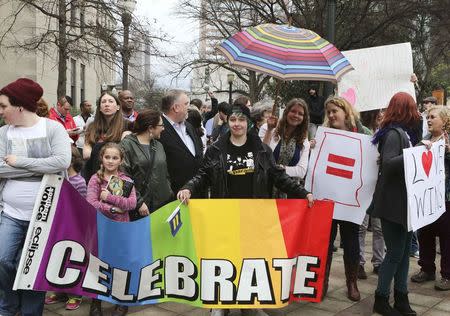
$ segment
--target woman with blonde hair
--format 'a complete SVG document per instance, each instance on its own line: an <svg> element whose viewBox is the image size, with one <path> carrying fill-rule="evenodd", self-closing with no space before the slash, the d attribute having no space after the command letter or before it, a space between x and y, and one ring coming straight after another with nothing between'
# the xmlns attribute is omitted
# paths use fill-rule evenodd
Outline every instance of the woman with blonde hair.
<svg viewBox="0 0 450 316"><path fill-rule="evenodd" d="M337 220L333 219L326 270L326 275L324 289L324 295L326 294L333 251L333 243L337 234L337 225L339 224L340 237L344 247L344 263L347 287L348 291L347 296L351 301L360 301L360 294L357 285L357 278L359 266L359 225L348 221ZM347 100L341 97L334 96L329 98L325 102L325 116L323 126L336 129L370 135L371 131L362 125L359 119L359 114Z"/></svg>
<svg viewBox="0 0 450 316"><path fill-rule="evenodd" d="M424 138L421 143L429 149L434 142L444 139L446 144L445 149L444 163L445 171L445 189L446 211L437 221L418 230L418 239L420 246L419 260L418 263L421 268L419 272L415 274L411 277L411 281L418 283L434 280L436 279L436 267L435 263L436 251L436 236L439 240L441 253L441 278L435 282L435 289L443 291L450 290L450 229L450 192L450 151L448 134L450 131L450 109L445 106L430 106L427 112L427 117L428 133Z"/></svg>
<svg viewBox="0 0 450 316"><path fill-rule="evenodd" d="M326 109L326 114L324 120L323 126L333 128L345 130L353 132L360 132L366 134L370 134L370 130L361 124L359 112L345 99L341 97L334 96L329 98L325 101Z"/></svg>

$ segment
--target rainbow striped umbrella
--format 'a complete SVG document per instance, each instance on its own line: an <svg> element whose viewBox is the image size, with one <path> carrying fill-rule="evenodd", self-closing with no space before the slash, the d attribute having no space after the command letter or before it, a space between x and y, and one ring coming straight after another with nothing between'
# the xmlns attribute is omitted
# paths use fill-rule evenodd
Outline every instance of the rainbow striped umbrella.
<svg viewBox="0 0 450 316"><path fill-rule="evenodd" d="M248 28L244 31L239 32L224 41L218 48L230 64L270 75L283 80L316 80L337 82L342 75L354 69L350 63L336 47L311 30L298 28L287 25L264 24Z"/></svg>

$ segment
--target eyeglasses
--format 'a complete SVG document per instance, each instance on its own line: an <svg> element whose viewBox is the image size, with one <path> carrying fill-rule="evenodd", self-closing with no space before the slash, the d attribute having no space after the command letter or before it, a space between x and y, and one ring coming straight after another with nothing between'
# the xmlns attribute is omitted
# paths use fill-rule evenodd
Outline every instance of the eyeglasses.
<svg viewBox="0 0 450 316"><path fill-rule="evenodd" d="M155 126L164 127L164 124L158 124Z"/></svg>

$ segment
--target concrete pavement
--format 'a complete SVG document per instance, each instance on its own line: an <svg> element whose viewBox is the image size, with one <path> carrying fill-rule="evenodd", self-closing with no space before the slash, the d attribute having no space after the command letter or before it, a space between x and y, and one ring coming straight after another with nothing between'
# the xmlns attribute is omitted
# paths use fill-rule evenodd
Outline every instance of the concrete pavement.
<svg viewBox="0 0 450 316"><path fill-rule="evenodd" d="M326 316L337 315L341 316L354 315L372 315L372 308L377 280L377 275L373 274L370 262L371 254L371 240L372 234L368 232L366 242L366 271L368 275L368 280L358 280L358 286L361 293L361 301L355 303L346 298L346 288L342 248L334 255L331 271L328 295L322 303L307 303L303 302L291 304L285 308L276 310L266 309L266 313L272 316L279 316L283 315L292 316L302 315L309 316ZM419 315L434 316L441 316L450 315L450 291L443 292L434 290L434 280L423 284L409 283L410 301L414 309ZM210 312L206 309L194 308L188 305L173 303L165 303L161 304L130 308L129 315L136 316L208 316ZM63 303L47 306L45 308L44 316L87 316L89 312L89 303L86 299L77 311L65 311ZM410 258L410 275L418 271L419 267L415 258ZM104 303L105 316L108 316L113 309L113 305ZM240 310L234 310L229 314L233 316L240 316ZM437 266L439 267L440 256L437 257ZM337 239L336 245L340 244Z"/></svg>

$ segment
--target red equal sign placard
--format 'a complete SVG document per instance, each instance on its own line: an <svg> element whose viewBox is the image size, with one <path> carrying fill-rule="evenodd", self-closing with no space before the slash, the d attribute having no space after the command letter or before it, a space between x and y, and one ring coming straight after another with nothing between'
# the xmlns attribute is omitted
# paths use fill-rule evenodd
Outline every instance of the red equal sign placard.
<svg viewBox="0 0 450 316"><path fill-rule="evenodd" d="M330 162L339 165L350 167L354 167L355 163L355 159L343 156L333 154L329 154L328 157L328 162ZM349 179L352 179L353 175L353 171L351 170L334 167L328 165L326 171L327 174Z"/></svg>

